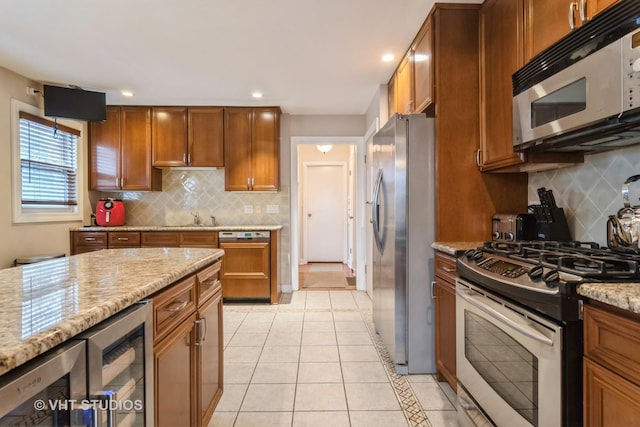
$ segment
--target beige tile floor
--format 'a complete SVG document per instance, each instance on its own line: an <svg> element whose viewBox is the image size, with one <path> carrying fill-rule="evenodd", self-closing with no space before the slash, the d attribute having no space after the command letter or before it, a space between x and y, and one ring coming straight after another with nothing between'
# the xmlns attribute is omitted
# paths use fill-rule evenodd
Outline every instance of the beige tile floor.
<svg viewBox="0 0 640 427"><path fill-rule="evenodd" d="M284 426L292 427L341 426L365 427L424 426L442 427L458 425L455 420L454 393L447 384L439 383L430 375L399 376L395 373L379 337L371 333L371 301L366 293L357 291L314 291L293 292L290 303L276 305L254 304L224 304L224 330L225 348L223 396L210 423L209 427Z"/></svg>

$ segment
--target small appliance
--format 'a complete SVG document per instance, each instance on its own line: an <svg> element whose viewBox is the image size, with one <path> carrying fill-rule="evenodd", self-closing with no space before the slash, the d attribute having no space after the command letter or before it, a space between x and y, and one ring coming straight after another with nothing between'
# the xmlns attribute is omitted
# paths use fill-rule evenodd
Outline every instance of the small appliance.
<svg viewBox="0 0 640 427"><path fill-rule="evenodd" d="M534 214L530 213L518 213L514 214L495 214L492 219L492 241L509 241L536 240L536 218Z"/></svg>
<svg viewBox="0 0 640 427"><path fill-rule="evenodd" d="M120 226L125 224L125 208L122 200L107 198L105 199L100 199L97 204L96 209L96 217L95 219L98 226Z"/></svg>

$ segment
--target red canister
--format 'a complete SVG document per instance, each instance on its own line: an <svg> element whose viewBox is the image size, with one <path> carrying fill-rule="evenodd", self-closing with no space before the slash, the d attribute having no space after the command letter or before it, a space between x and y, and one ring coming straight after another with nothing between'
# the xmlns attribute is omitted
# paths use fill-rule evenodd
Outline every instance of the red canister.
<svg viewBox="0 0 640 427"><path fill-rule="evenodd" d="M106 199L100 199L97 204L96 209L96 223L100 226L120 226L125 224L125 208L123 202L120 200L108 198Z"/></svg>

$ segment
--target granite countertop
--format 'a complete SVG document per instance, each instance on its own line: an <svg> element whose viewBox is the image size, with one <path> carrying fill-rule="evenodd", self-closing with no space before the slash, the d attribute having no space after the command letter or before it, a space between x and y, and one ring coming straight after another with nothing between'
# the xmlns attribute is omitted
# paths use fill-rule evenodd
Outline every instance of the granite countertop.
<svg viewBox="0 0 640 427"><path fill-rule="evenodd" d="M432 248L441 252L446 253L450 255L456 256L460 253L465 251L468 249L477 248L482 246L484 242L482 241L471 241L469 242L434 242L431 246Z"/></svg>
<svg viewBox="0 0 640 427"><path fill-rule="evenodd" d="M631 312L640 314L640 283L586 283L580 285L577 289L577 293L582 296L614 306Z"/></svg>
<svg viewBox="0 0 640 427"><path fill-rule="evenodd" d="M167 225L163 226L143 225L137 226L127 225L111 227L99 226L83 226L71 228L70 231L273 231L282 229L283 225L269 225L260 224L256 225L218 225L214 226L206 225Z"/></svg>
<svg viewBox="0 0 640 427"><path fill-rule="evenodd" d="M3 296L0 302L0 375L47 351L183 277L213 262L225 254L221 249L175 248L133 248L129 249L109 249L0 270L0 286Z"/></svg>

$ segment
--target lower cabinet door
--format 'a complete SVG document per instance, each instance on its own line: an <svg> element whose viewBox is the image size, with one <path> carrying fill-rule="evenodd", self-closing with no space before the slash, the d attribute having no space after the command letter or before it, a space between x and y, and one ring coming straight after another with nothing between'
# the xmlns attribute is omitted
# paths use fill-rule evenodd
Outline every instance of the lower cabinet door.
<svg viewBox="0 0 640 427"><path fill-rule="evenodd" d="M640 387L630 382L586 358L584 360L584 426L623 426L627 427L640 426Z"/></svg>
<svg viewBox="0 0 640 427"><path fill-rule="evenodd" d="M225 251L221 271L221 278L224 298L258 298L263 299L270 298L270 257L269 242L221 242L219 246Z"/></svg>
<svg viewBox="0 0 640 427"><path fill-rule="evenodd" d="M197 365L200 371L197 376L198 380L200 421L200 426L207 426L222 395L223 387L223 356L222 333L222 293L220 289L213 297L205 302L198 310L197 329Z"/></svg>
<svg viewBox="0 0 640 427"><path fill-rule="evenodd" d="M455 330L456 320L455 316L456 310L455 289L454 285L436 276L435 285L435 290L436 344L436 359L437 377L438 381L447 381L454 391L457 389L456 367L456 337Z"/></svg>
<svg viewBox="0 0 640 427"><path fill-rule="evenodd" d="M195 363L195 352L193 344L196 314L194 313L154 347L155 393L155 422L158 427L192 426L196 424L195 400L193 383Z"/></svg>

